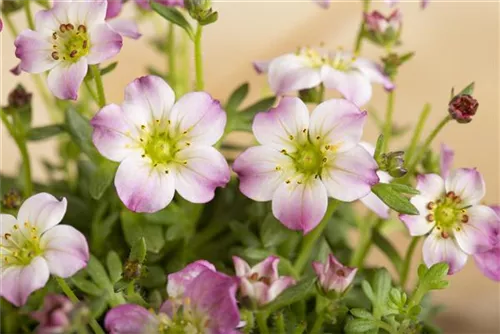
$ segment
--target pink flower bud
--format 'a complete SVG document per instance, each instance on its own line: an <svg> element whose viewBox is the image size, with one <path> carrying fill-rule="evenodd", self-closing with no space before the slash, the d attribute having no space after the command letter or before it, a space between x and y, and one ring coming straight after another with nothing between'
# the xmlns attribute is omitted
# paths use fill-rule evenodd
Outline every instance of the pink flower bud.
<svg viewBox="0 0 500 334"><path fill-rule="evenodd" d="M343 265L330 253L328 260L325 264L318 262L313 262L313 267L318 277L318 283L323 292L328 295L332 292L340 294L345 292L351 284L357 272L357 268L349 267Z"/></svg>
<svg viewBox="0 0 500 334"><path fill-rule="evenodd" d="M38 321L39 325L37 329L37 333L61 333L66 331L71 324L70 315L74 308L74 306L66 296L50 294L45 297L42 309L31 314L32 318Z"/></svg>
<svg viewBox="0 0 500 334"><path fill-rule="evenodd" d="M377 11L372 11L374 12L364 14L365 28L368 38L376 44L383 46L392 46L398 42L402 24L402 14L397 8L387 17Z"/></svg>
<svg viewBox="0 0 500 334"><path fill-rule="evenodd" d="M475 98L470 95L465 94L463 95L459 95L452 99L449 104L449 108L448 110L453 119L460 123L468 123L472 120L472 116L476 114L479 104Z"/></svg>

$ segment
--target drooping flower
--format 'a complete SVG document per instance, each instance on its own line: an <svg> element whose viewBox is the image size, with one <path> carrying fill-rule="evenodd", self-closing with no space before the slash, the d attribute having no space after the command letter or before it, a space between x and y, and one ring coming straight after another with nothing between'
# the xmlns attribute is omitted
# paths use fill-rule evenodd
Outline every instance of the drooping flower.
<svg viewBox="0 0 500 334"><path fill-rule="evenodd" d="M279 258L274 256L270 256L254 266L255 267L250 267L247 262L237 256L233 256L233 261L236 273L236 274L240 279L240 283L239 287L242 298L248 298L251 302L257 306L263 306L272 301L287 288L295 284L295 280L291 277L285 276L279 276L278 270Z"/></svg>
<svg viewBox="0 0 500 334"><path fill-rule="evenodd" d="M411 198L411 203L419 210L419 215L412 216L408 215L400 215L401 219L406 225L412 236L428 235L425 240L423 247L423 255L424 261L428 267L439 262L447 262L450 268L448 274L453 274L462 269L466 262L468 255L483 252L491 249L495 241L490 232L498 218L492 209L479 203L485 193L485 186L483 178L476 169L458 169L451 172L444 181L440 175L434 174L419 175L417 179L417 189L421 193Z"/></svg>
<svg viewBox="0 0 500 334"><path fill-rule="evenodd" d="M395 86L383 72L381 66L367 59L353 57L350 53L340 51L336 52L329 52L307 48L300 48L297 52L283 55L268 62L255 62L254 67L258 73L267 72L269 85L277 95L282 95L288 92L312 88L322 84L327 88L334 89L341 93L344 97L360 107L370 100L372 93L372 82L383 84L387 90L392 90Z"/></svg>
<svg viewBox="0 0 500 334"><path fill-rule="evenodd" d="M388 219L390 212L390 208L377 196L371 191L369 194L361 198L360 200L363 204L380 217L384 219ZM376 172L380 183L389 183L392 181L392 177L388 173L384 171L379 170ZM375 147L369 143L365 142L360 142L360 145L373 156L375 151Z"/></svg>
<svg viewBox="0 0 500 334"><path fill-rule="evenodd" d="M397 8L387 17L376 10L370 13L364 13L364 20L366 36L374 43L385 47L389 47L397 43L398 43L402 25L402 14Z"/></svg>
<svg viewBox="0 0 500 334"><path fill-rule="evenodd" d="M112 104L106 106L98 112L91 122L94 129L93 142L101 154L111 160L120 162L115 178L115 186L119 197L130 210L138 212L154 212L165 208L171 201L176 190L185 199L194 203L205 203L213 199L215 189L226 185L230 178L230 171L226 161L222 154L212 147L222 136L226 122L226 115L219 102L204 92L194 92L186 94L174 104L175 100L174 92L164 80L155 76L145 76L135 80L125 88L125 100L121 106Z"/></svg>
<svg viewBox="0 0 500 334"><path fill-rule="evenodd" d="M112 28L121 35L129 38L136 39L140 38L142 35L139 31L137 23L133 19L120 18L116 17L120 14L123 4L123 0L107 0L108 4L106 14L106 20L111 27Z"/></svg>
<svg viewBox="0 0 500 334"><path fill-rule="evenodd" d="M45 286L50 274L64 278L72 276L78 271L86 266L89 258L88 246L85 237L76 229L67 225L58 225L65 215L67 203L64 198L60 201L50 194L40 193L27 199L22 205L16 219L13 215L1 214L1 228L0 245L1 265L0 282L1 286L0 295L16 306L24 305L30 293Z"/></svg>
<svg viewBox="0 0 500 334"><path fill-rule="evenodd" d="M52 334L69 332L68 331L71 324L71 320L70 313L74 310L74 306L70 300L63 295L49 294L45 296L42 310L34 312L30 315L39 322L36 333L41 334Z"/></svg>
<svg viewBox="0 0 500 334"><path fill-rule="evenodd" d="M320 262L313 262L312 265L315 272L318 278L318 284L324 294L328 295L335 294L343 294L350 286L357 272L357 268L349 267L343 265L335 258L333 254L329 254L328 261L324 264Z"/></svg>
<svg viewBox="0 0 500 334"><path fill-rule="evenodd" d="M38 12L35 17L36 30L25 30L15 39L16 55L21 61L20 66L21 70L31 73L40 73L48 71L48 87L55 96L61 99L77 99L79 88L88 70L88 65L98 64L118 54L122 46L122 37L111 28L105 21L107 6L107 0L83 1L72 2L57 0L52 8Z"/></svg>
<svg viewBox="0 0 500 334"><path fill-rule="evenodd" d="M348 202L362 198L370 192L371 186L379 181L376 171L378 167L372 156L359 144L367 112L362 112L352 103L346 100L334 99L322 103L316 107L310 116L306 106L300 99L293 97L284 97L276 108L257 114L253 124L253 133L261 146L251 147L241 154L234 163L233 168L240 178L240 190L248 197L257 201L272 201L272 208L274 216L290 229L301 230L306 234L319 224L325 214L329 197Z"/></svg>
<svg viewBox="0 0 500 334"><path fill-rule="evenodd" d="M493 206L491 207L497 215L497 220L496 224L494 224L489 232L493 242L493 247L489 250L484 252L478 253L473 255L475 262L477 266L484 275L489 278L496 281L500 281L500 206Z"/></svg>
<svg viewBox="0 0 500 334"><path fill-rule="evenodd" d="M161 307L158 314L149 312L141 306L129 304L116 307L109 311L105 319L105 327L112 334L137 333L159 334L166 333L185 333L202 334L239 333L234 329L238 326L240 317L235 295L237 287L237 281L229 276L216 272L213 265L205 261L196 261L180 271L169 275L167 289L170 298Z"/></svg>

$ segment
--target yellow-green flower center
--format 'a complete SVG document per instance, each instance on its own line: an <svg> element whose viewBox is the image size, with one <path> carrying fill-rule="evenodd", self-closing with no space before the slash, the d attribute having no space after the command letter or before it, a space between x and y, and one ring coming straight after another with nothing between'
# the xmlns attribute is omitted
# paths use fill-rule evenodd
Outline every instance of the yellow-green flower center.
<svg viewBox="0 0 500 334"><path fill-rule="evenodd" d="M344 55L340 50L332 58L327 52L321 53L314 49L308 48L299 48L296 53L296 55L300 56L307 60L309 66L315 68L320 68L324 65L328 65L339 71L348 71L352 69L352 64L356 59L355 57L349 58Z"/></svg>
<svg viewBox="0 0 500 334"><path fill-rule="evenodd" d="M426 218L429 223L434 223L438 231L440 231L443 238L447 238L452 235L454 231L460 231L462 227L462 224L467 223L469 219L466 209L461 206L461 198L453 192L448 192L447 194L435 202L431 202L427 204L428 214Z"/></svg>
<svg viewBox="0 0 500 334"><path fill-rule="evenodd" d="M71 62L77 62L82 57L88 54L90 47L90 42L86 26L81 24L77 27L69 23L67 24L61 24L58 31L55 31L52 36L53 50L51 56L54 60L61 60Z"/></svg>
<svg viewBox="0 0 500 334"><path fill-rule="evenodd" d="M23 228L16 224L11 231L2 235L2 242L0 245L0 249L2 256L2 265L29 265L33 259L42 253L40 246L39 234L36 227L32 226L29 222L25 222Z"/></svg>
<svg viewBox="0 0 500 334"><path fill-rule="evenodd" d="M182 304L177 304L181 301L174 301L173 304L174 309L172 318L161 312L158 316L160 323L158 327L158 332L162 334L201 334L205 333L211 320L205 315L200 315L192 309L189 298L184 298Z"/></svg>

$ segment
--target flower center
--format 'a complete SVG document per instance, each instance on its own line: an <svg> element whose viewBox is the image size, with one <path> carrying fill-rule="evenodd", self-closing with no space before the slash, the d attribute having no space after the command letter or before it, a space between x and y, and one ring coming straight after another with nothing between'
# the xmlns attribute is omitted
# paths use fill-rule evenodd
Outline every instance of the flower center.
<svg viewBox="0 0 500 334"><path fill-rule="evenodd" d="M328 62L328 57L320 54L319 52L311 48L299 48L296 53L296 55L304 57L308 62L310 67L317 68L319 68L324 65Z"/></svg>
<svg viewBox="0 0 500 334"><path fill-rule="evenodd" d="M201 315L191 307L191 302L189 298L184 298L182 304L178 301L173 303L173 316L171 319L168 315L161 313L157 316L160 322L158 329L159 333L164 334L203 334L207 332L206 330L209 326L211 320L205 315Z"/></svg>
<svg viewBox="0 0 500 334"><path fill-rule="evenodd" d="M4 233L1 237L0 249L2 257L2 265L28 265L32 259L43 253L40 247L39 234L36 227L32 226L29 222L25 222L23 228L17 225L17 224L13 226L13 230L8 233Z"/></svg>
<svg viewBox="0 0 500 334"><path fill-rule="evenodd" d="M310 143L308 143L298 151L294 159L296 170L305 175L316 175L320 174L321 169L324 163L324 157L322 152L315 146Z"/></svg>
<svg viewBox="0 0 500 334"><path fill-rule="evenodd" d="M447 238L454 233L452 231L460 231L462 223L467 223L469 219L466 209L462 208L460 204L462 199L453 192L448 192L445 196L435 202L428 203L427 208L429 212L426 218L430 222L434 222L436 227L441 233L443 238Z"/></svg>
<svg viewBox="0 0 500 334"><path fill-rule="evenodd" d="M67 23L69 24L61 24L58 31L55 31L52 36L53 51L51 55L54 60L62 59L63 61L76 62L82 57L88 54L90 46L86 25L80 25L76 28L73 24Z"/></svg>

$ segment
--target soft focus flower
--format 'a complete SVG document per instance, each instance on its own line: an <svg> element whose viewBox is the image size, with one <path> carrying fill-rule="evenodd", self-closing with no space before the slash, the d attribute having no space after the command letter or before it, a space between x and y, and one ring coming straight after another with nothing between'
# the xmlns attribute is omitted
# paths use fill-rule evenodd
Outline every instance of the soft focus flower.
<svg viewBox="0 0 500 334"><path fill-rule="evenodd" d="M235 296L237 287L237 281L229 276L216 272L212 264L205 261L196 261L180 271L169 275L167 289L170 298L161 307L158 315L149 312L141 306L129 304L116 307L107 313L105 320L105 327L112 334L137 333L159 334L164 333L197 333L202 334L239 333L234 329L239 325L240 318Z"/></svg>
<svg viewBox="0 0 500 334"><path fill-rule="evenodd" d="M0 244L1 266L0 280L1 288L0 295L16 306L22 306L32 292L45 286L50 274L65 278L73 275L78 271L86 266L89 258L89 254L87 242L83 234L71 226L65 225L56 226L62 219L66 211L67 203L64 198L60 201L50 194L40 193L27 199L22 205L16 219L13 215L1 214L1 233Z"/></svg>
<svg viewBox="0 0 500 334"><path fill-rule="evenodd" d="M123 0L107 0L108 4L105 18L107 22L115 31L123 36L128 37L133 39L137 39L142 36L138 28L137 22L131 19L121 18L117 18L121 11L123 4Z"/></svg>
<svg viewBox="0 0 500 334"><path fill-rule="evenodd" d="M450 115L454 119L459 123L469 123L472 119L472 117L476 114L479 104L477 100L473 97L464 93L463 95L459 95L455 97L450 101L448 109Z"/></svg>
<svg viewBox="0 0 500 334"><path fill-rule="evenodd" d="M279 258L274 256L270 256L251 268L246 261L236 256L232 256L236 274L241 279L239 288L242 297L248 298L259 306L262 306L272 301L287 288L295 284L295 280L293 278L285 276L279 276L278 270Z"/></svg>
<svg viewBox="0 0 500 334"><path fill-rule="evenodd" d="M440 173L441 175L445 180L448 176L450 171L453 164L454 156L454 151L445 144L441 144L440 153Z"/></svg>
<svg viewBox="0 0 500 334"><path fill-rule="evenodd" d="M71 325L71 319L70 314L73 310L74 306L70 300L63 295L49 294L45 296L42 310L34 312L31 315L34 319L38 321L39 325L36 330L36 333L41 334L47 334L66 333Z"/></svg>
<svg viewBox="0 0 500 334"><path fill-rule="evenodd" d="M22 197L20 191L16 189L10 189L2 198L1 204L4 209L17 209L21 206L22 202Z"/></svg>
<svg viewBox="0 0 500 334"><path fill-rule="evenodd" d="M217 187L225 186L230 178L230 170L224 157L212 146L221 138L226 122L226 115L219 102L204 92L188 93L175 103L174 92L164 80L155 76L145 76L135 80L125 88L125 100L121 106L113 104L106 106L98 112L91 122L94 129L93 142L101 154L111 160L120 162L115 179L115 185L119 197L130 210L138 212L154 212L162 209L170 203L176 190L185 199L194 203L205 203L211 200Z"/></svg>
<svg viewBox="0 0 500 334"><path fill-rule="evenodd" d="M16 55L21 61L20 68L24 71L32 73L41 73L49 70L48 81L48 87L55 96L61 99L77 99L79 88L88 70L88 65L98 64L116 55L122 47L122 37L111 28L105 21L107 5L107 0L98 0L94 1L74 2L55 1L53 8L38 12L35 17L36 30L23 30L15 41Z"/></svg>
<svg viewBox="0 0 500 334"><path fill-rule="evenodd" d="M330 6L331 0L312 0L321 7L325 9L328 9Z"/></svg>
<svg viewBox="0 0 500 334"><path fill-rule="evenodd" d="M364 13L365 30L368 38L375 43L382 46L390 47L398 42L402 24L402 14L397 8L387 17L376 10L370 13Z"/></svg>
<svg viewBox="0 0 500 334"><path fill-rule="evenodd" d="M490 208L492 208L497 215L497 220L490 231L490 234L493 241L493 248L485 252L478 253L473 255L476 264L482 273L487 277L491 279L496 281L500 281L500 206L494 206Z"/></svg>
<svg viewBox="0 0 500 334"><path fill-rule="evenodd" d="M343 265L335 258L333 254L329 254L328 261L324 264L320 262L313 262L312 265L315 272L318 277L318 283L323 292L328 295L332 292L336 294L343 294L351 284L357 272L357 268L349 267Z"/></svg>
<svg viewBox="0 0 500 334"><path fill-rule="evenodd" d="M337 90L347 99L359 106L363 105L370 100L372 93L371 82L382 83L387 90L393 89L394 85L384 73L379 65L366 59L353 57L349 52L329 52L307 48L301 48L295 53L290 53L276 58L268 62L255 62L254 67L258 73L267 72L271 89L278 95L282 95L288 92L301 90L315 87L321 84L328 88Z"/></svg>
<svg viewBox="0 0 500 334"><path fill-rule="evenodd" d="M359 144L367 112L362 112L352 103L346 100L334 99L322 103L316 107L310 116L306 106L300 99L293 97L284 97L276 108L257 114L253 123L253 133L261 146L252 147L243 152L235 161L233 168L240 178L240 190L248 197L257 201L272 201L272 208L274 216L290 229L301 230L306 234L319 223L325 214L329 197L348 202L362 198L370 192L371 186L379 181L376 172L378 167L372 156Z"/></svg>
<svg viewBox="0 0 500 334"><path fill-rule="evenodd" d="M439 262L448 262L450 275L460 271L467 261L467 255L479 253L491 249L495 241L490 232L498 218L492 209L479 203L485 193L484 179L476 169L458 169L451 172L445 180L436 174L419 175L417 179L417 189L421 194L412 198L411 202L419 211L419 215L400 215L401 219L406 225L412 237L429 233L423 245L423 255L424 261L428 267Z"/></svg>
<svg viewBox="0 0 500 334"><path fill-rule="evenodd" d="M369 194L361 198L360 201L367 207L375 213L380 217L384 219L388 219L389 217L390 208L376 195L371 191ZM389 183L392 181L392 177L386 172L379 170L376 172L380 183ZM360 142L360 145L373 156L375 151L375 147L369 143L365 142Z"/></svg>
<svg viewBox="0 0 500 334"><path fill-rule="evenodd" d="M400 2L400 0L385 0L390 6L394 6L396 4ZM427 7L429 0L421 0L421 8L424 9Z"/></svg>

